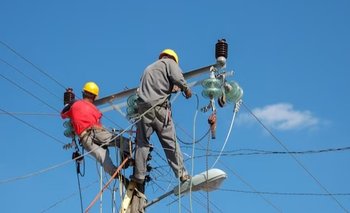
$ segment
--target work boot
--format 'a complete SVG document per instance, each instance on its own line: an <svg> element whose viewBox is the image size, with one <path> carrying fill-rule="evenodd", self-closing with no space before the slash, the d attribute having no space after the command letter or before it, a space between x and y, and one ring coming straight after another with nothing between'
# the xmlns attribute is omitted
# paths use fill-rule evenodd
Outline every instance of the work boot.
<svg viewBox="0 0 350 213"><path fill-rule="evenodd" d="M136 183L136 187L138 190L139 191L142 193L146 192L145 191L145 181L141 179L137 178L132 175L130 176L130 180Z"/></svg>

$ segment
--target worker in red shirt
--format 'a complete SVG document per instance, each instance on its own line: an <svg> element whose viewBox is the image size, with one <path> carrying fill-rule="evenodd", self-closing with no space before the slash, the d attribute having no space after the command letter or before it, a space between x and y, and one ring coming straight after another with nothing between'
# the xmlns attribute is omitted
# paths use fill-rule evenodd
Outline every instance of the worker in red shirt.
<svg viewBox="0 0 350 213"><path fill-rule="evenodd" d="M115 172L117 168L113 163L109 155L109 152L107 146L115 146L120 147L124 155L122 156L130 155L128 145L128 139L124 137L117 137L102 126L101 121L102 114L93 103L98 96L99 92L99 87L93 82L88 82L84 85L82 93L83 99L71 102L65 106L61 113L62 119L70 118L75 133L79 138L81 145L103 166L104 170L112 176Z"/></svg>

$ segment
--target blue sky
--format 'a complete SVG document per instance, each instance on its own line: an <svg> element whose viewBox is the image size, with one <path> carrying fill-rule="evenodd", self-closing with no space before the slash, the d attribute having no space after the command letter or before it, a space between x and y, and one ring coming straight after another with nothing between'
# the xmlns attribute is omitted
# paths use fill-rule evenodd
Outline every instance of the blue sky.
<svg viewBox="0 0 350 213"><path fill-rule="evenodd" d="M2 92L0 106L0 126L2 138L2 153L0 157L0 172L1 212L80 212L80 202L74 162L69 162L72 151L63 150L62 145L71 141L63 135L63 123L58 114L63 105L62 98L65 87L73 87L78 96L85 81L95 81L100 87L101 97L137 86L144 68L156 59L160 51L168 47L177 51L182 69L188 71L215 63L214 46L218 39L225 38L229 44L228 71L235 70L235 75L229 79L237 81L244 90L243 105L238 113L223 156L219 160L215 167L223 170L229 175L219 190L209 193L192 193L192 203L189 196L184 196L179 203L173 195L148 208L148 212L226 212L350 212L349 130L348 70L350 66L350 14L350 4L347 0L322 1L272 1L179 1L173 2L151 1L128 2L104 1L4 1L0 1L0 77ZM217 139L209 141L210 154L205 159L208 137L197 144L193 164L191 162L192 146L181 144L188 170L200 173L213 164L228 132L234 107L230 105L218 110ZM178 136L185 141L190 141L194 126L197 139L206 134L208 113L199 112L195 125L196 97L186 101L181 95L175 101L173 107ZM153 180L147 187L146 194L150 201L164 193L177 181L164 160L164 155L157 138L152 138L156 148L152 165L157 168L151 173ZM99 190L99 168L91 158L86 157L86 176L80 179L83 190L83 202L85 209ZM130 123L116 111L105 112L104 125L109 128L128 128ZM109 188L103 195L103 212L112 212L112 192ZM200 108L209 102L201 96L201 85L192 89L198 95ZM91 212L99 212L99 204L95 204ZM286 149L293 152L303 152L295 155L285 153ZM117 207L121 203L117 195Z"/></svg>

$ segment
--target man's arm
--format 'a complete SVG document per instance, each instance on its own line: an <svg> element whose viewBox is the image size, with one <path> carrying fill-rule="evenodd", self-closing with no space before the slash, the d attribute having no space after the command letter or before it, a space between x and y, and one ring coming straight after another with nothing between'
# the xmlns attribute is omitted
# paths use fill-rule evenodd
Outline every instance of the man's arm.
<svg viewBox="0 0 350 213"><path fill-rule="evenodd" d="M62 109L61 113L61 117L62 119L69 118L69 113L72 106L75 102L76 101L71 101L70 103L66 104L64 108Z"/></svg>
<svg viewBox="0 0 350 213"><path fill-rule="evenodd" d="M170 80L174 85L178 86L181 90L181 91L185 91L188 88L187 83L183 75L183 73L181 69L178 64L174 61L170 59L166 61L168 62L167 63L168 75Z"/></svg>

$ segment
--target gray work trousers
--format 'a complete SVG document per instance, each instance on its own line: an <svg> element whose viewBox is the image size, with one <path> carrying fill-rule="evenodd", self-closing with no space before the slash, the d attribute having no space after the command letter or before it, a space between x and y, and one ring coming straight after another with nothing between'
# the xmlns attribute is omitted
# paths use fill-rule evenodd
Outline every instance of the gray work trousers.
<svg viewBox="0 0 350 213"><path fill-rule="evenodd" d="M107 130L103 128L101 129L92 129L85 135L80 139L80 142L87 152L88 151L103 167L105 172L106 172L111 176L114 174L117 168L113 163L109 155L109 151L107 147L108 146L110 147L115 146L121 149L124 153L129 155L129 139L122 137L117 137ZM106 143L106 146L100 146Z"/></svg>
<svg viewBox="0 0 350 213"><path fill-rule="evenodd" d="M187 174L187 172L184 165L182 153L178 144L176 138L175 130L173 122L171 119L170 109L160 106L156 106L143 117L137 124L136 142L135 153L135 158L134 177L143 181L147 172L147 160L150 150L151 145L150 142L150 138L153 132L157 132L156 133L165 153L168 163L172 169L176 177L180 177ZM147 110L139 106L139 113L141 114Z"/></svg>

